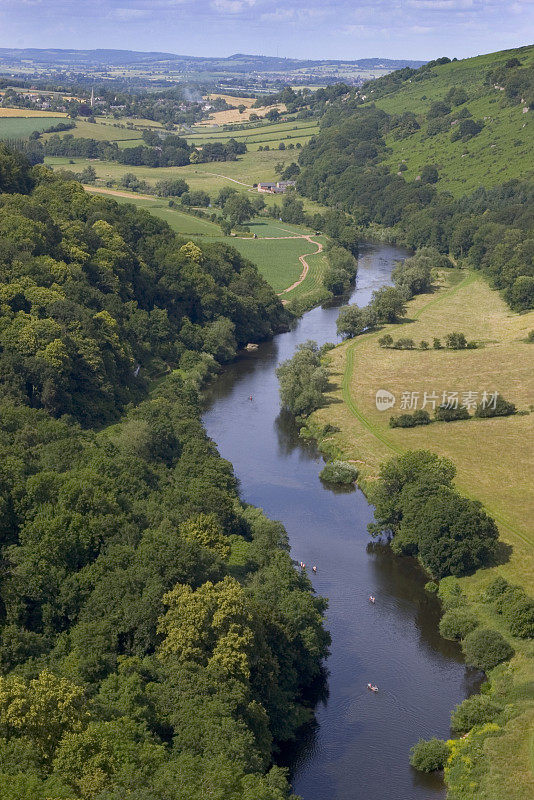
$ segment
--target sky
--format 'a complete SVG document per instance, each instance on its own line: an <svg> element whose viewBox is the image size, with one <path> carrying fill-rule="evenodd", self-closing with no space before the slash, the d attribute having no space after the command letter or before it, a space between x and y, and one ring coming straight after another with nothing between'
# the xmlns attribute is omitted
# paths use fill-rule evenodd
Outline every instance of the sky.
<svg viewBox="0 0 534 800"><path fill-rule="evenodd" d="M23 47L83 49L104 48L170 52L184 55L227 56L237 52L314 59L402 58L427 60L445 55L459 58L529 44L534 40L534 0L340 0L169 0L0 0L0 47Z"/></svg>

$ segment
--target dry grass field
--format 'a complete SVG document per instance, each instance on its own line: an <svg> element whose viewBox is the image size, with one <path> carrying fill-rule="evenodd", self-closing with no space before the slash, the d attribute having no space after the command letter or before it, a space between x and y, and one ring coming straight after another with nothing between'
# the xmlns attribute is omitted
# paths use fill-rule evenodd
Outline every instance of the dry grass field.
<svg viewBox="0 0 534 800"><path fill-rule="evenodd" d="M314 415L314 422L334 424L341 429L333 438L346 457L359 461L364 478L372 480L384 460L408 449L428 449L452 459L457 468L457 486L463 493L481 501L498 522L503 539L514 546L512 574L533 591L532 557L534 504L531 491L534 484L533 433L534 416L530 411L534 398L534 344L526 342L527 333L534 328L534 312L520 315L510 311L498 293L492 290L479 274L449 271L434 294L420 296L408 305L408 322L348 341L331 352L329 361L332 380L331 403ZM506 418L474 419L449 423L438 423L411 429L389 428L389 417L402 412L399 407L404 392L418 393L418 408L422 407L425 392L441 397L443 392L475 392L497 392L514 403L521 414ZM460 331L480 346L473 351L380 349L377 339L387 331L395 338L410 337L418 344L422 339L432 343L434 337L443 339L448 332ZM378 389L386 389L396 396L395 408L385 412L377 410L375 396ZM432 415L432 402L425 406Z"/></svg>
<svg viewBox="0 0 534 800"><path fill-rule="evenodd" d="M209 118L195 124L194 128L210 127L214 125L221 125L230 124L248 121L251 114L255 113L261 118L265 117L270 110L275 109L282 113L286 110L285 104L277 104L255 109L249 106L241 113L237 108L229 110L217 111L210 114ZM237 105L246 105L246 98L227 98L229 103Z"/></svg>
<svg viewBox="0 0 534 800"><path fill-rule="evenodd" d="M61 112L45 111L28 109L14 108L0 107L0 118L30 118L34 117L38 118L40 117L49 118L51 117L56 118L66 118L68 114Z"/></svg>

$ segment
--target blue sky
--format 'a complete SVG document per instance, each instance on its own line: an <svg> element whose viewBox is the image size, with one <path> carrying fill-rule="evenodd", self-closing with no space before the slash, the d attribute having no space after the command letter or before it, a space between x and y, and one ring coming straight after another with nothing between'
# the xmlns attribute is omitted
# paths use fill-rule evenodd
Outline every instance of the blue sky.
<svg viewBox="0 0 534 800"><path fill-rule="evenodd" d="M379 57L428 59L443 55L463 57L531 43L534 38L534 0L358 0L195 0L0 0L0 47L116 48L138 50L155 50L192 55L228 55L239 52L307 58L345 58Z"/></svg>

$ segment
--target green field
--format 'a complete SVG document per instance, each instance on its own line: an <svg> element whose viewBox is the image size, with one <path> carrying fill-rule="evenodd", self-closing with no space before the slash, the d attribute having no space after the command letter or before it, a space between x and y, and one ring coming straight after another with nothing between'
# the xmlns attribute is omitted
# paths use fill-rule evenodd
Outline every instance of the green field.
<svg viewBox="0 0 534 800"><path fill-rule="evenodd" d="M79 118L75 121L77 127L67 132L77 137L90 138L100 141L108 141L129 142L129 146L136 144L142 143L141 133L138 131L116 126L111 123L107 124L101 121L94 123L90 123ZM60 135L65 135L61 132Z"/></svg>
<svg viewBox="0 0 534 800"><path fill-rule="evenodd" d="M5 139L16 139L28 137L32 132L37 131L41 132L60 122L64 121L64 118L38 116L40 117L0 117L0 140Z"/></svg>
<svg viewBox="0 0 534 800"><path fill-rule="evenodd" d="M246 153L235 161L203 163L181 167L166 167L154 168L146 166L134 167L113 162L73 158L75 167L70 163L71 159L64 157L46 157L44 162L53 167L81 170L90 164L95 168L98 178L104 181L108 180L119 181L124 174L131 173L153 185L159 180L172 177L183 178L189 185L191 189L202 189L213 195L233 181L237 182L236 189L242 183L244 189L252 188L254 183L276 179L275 165L279 163L286 165L297 159L296 151L277 151ZM280 197L265 194L264 199L268 202L280 202Z"/></svg>
<svg viewBox="0 0 534 800"><path fill-rule="evenodd" d="M227 237L223 236L219 225L168 206L168 202L162 199L142 199L133 194L129 197L122 197L112 193L112 198L120 203L133 203L136 207L144 209L167 222L176 233L205 241L220 241L230 245L236 249L246 258L254 262L262 274L277 292L282 292L299 279L304 267L298 257L308 254L313 254L307 259L310 266L308 274L302 284L284 295L284 299L289 300L303 297L320 287L325 264L323 254L313 255L318 248L302 236L313 233L309 229L265 218L257 218L249 224L250 229L258 238L241 238L237 236ZM326 236L313 237L312 241L326 243ZM297 236L301 238L283 238Z"/></svg>
<svg viewBox="0 0 534 800"><path fill-rule="evenodd" d="M470 192L481 186L493 186L513 178L523 178L534 174L534 112L523 113L523 105L518 103L511 105L502 94L486 81L486 74L516 55L525 67L534 63L534 47L481 56L434 67L430 78L417 82L405 82L395 93L376 100L376 105L391 115L410 111L416 114L422 128L406 138L396 141L393 134L386 136L386 142L391 151L386 161L392 171L396 171L403 160L408 168L402 175L412 181L426 164L437 165L440 176L437 188L457 196ZM450 142L450 130L428 138L425 115L433 101L442 100L452 86L465 88L469 96L468 102L452 110L469 109L474 120L484 120L484 128L480 133L467 141Z"/></svg>
<svg viewBox="0 0 534 800"><path fill-rule="evenodd" d="M278 144L283 141L286 145L300 143L303 147L311 137L319 132L319 128L316 122L308 120L299 121L294 120L283 123L275 123L253 127L243 127L243 129L230 131L222 131L215 129L209 129L202 133L186 134L187 141L199 145L206 142L223 141L233 138L246 144L248 149L256 152L260 146L268 145L272 148L277 148ZM295 160L299 154L295 152Z"/></svg>

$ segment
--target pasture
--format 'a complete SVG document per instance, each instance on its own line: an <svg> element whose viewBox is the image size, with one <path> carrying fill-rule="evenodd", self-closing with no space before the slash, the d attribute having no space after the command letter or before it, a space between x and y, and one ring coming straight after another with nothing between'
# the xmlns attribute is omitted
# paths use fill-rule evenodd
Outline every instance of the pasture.
<svg viewBox="0 0 534 800"><path fill-rule="evenodd" d="M27 138L32 132L37 131L41 132L58 123L58 118L50 117L0 117L0 140L7 139L18 139Z"/></svg>
<svg viewBox="0 0 534 800"><path fill-rule="evenodd" d="M129 142L129 146L142 143L141 132L123 127L122 122L120 127L114 124L110 121L104 121L105 118L97 118L96 123L90 123L83 119L77 118L75 122L77 127L67 132L77 137L90 138L100 141L106 141Z"/></svg>
<svg viewBox="0 0 534 800"><path fill-rule="evenodd" d="M503 567L503 573L520 580L532 592L534 588L531 553L534 542L531 525L534 508L531 491L534 480L534 464L531 457L534 416L530 411L534 399L533 344L525 342L528 331L534 328L534 312L519 315L510 311L498 293L494 292L479 274L448 270L435 294L419 296L409 304L406 323L384 327L379 331L353 339L336 348L329 357L333 387L328 398L333 402L317 412L312 419L321 424L328 422L341 428L332 441L347 458L359 460L363 477L370 481L376 476L380 463L395 454L409 449L427 449L452 459L458 469L456 482L462 493L480 500L498 522L503 540L514 546L513 560ZM441 396L443 391L474 392L497 391L524 413L506 417L431 424L411 429L389 428L389 415L401 413L399 403L404 392L418 393L420 409L426 392ZM443 340L447 332L460 331L480 345L472 351L380 349L377 339L387 331L395 338L406 337L432 343L434 336ZM378 389L386 389L394 394L397 405L387 413L376 409L375 395Z"/></svg>
<svg viewBox="0 0 534 800"><path fill-rule="evenodd" d="M159 198L142 198L134 194L90 187L86 187L88 191L92 191L96 194L105 194L120 203L133 203L136 207L143 209L165 221L179 235L207 241L220 241L237 249L243 256L256 264L260 272L277 292L282 292L298 280L303 270L299 257L311 253L307 259L310 269L304 281L290 292L284 293L284 300L291 300L304 297L321 287L325 261L323 254L314 254L318 247L303 237L312 233L308 228L278 222L268 218L258 217L249 224L250 230L259 238L224 237L218 224L189 214L176 207L171 208L166 200ZM326 237L312 235L313 242L326 243ZM301 238L278 238L296 236Z"/></svg>
<svg viewBox="0 0 534 800"><path fill-rule="evenodd" d="M153 185L160 179L172 178L183 178L189 185L191 189L203 189L213 196L224 186L235 184L236 188L251 189L254 183L278 179L274 166L279 163L284 166L296 160L298 154L294 151L270 151L257 153L249 152L234 161L193 164L182 167L168 167L154 168L146 166L135 167L114 162L63 157L46 157L44 162L53 167L81 170L89 164L93 166L97 174L97 178L103 181L119 181L127 173L131 173ZM264 199L268 202L274 202L275 196L265 194ZM280 196L275 199L280 203ZM74 161L74 166L68 162Z"/></svg>
<svg viewBox="0 0 534 800"><path fill-rule="evenodd" d="M299 143L303 146L319 129L316 121L304 120L292 120L282 123L260 124L252 126L247 126L240 129L223 131L215 129L209 129L202 133L186 134L187 141L200 145L206 142L220 141L224 142L231 138L246 144L247 148L253 151L266 145L276 149L281 141L286 146Z"/></svg>
<svg viewBox="0 0 534 800"><path fill-rule="evenodd" d="M14 108L0 107L0 118L37 118L35 119L44 118L66 118L67 114L60 112L44 111L20 108Z"/></svg>

